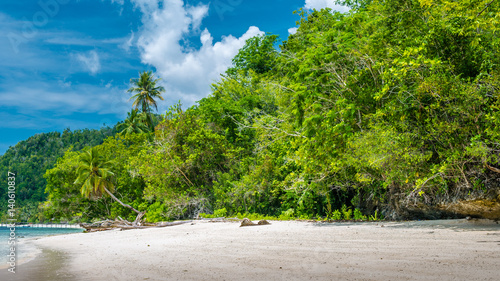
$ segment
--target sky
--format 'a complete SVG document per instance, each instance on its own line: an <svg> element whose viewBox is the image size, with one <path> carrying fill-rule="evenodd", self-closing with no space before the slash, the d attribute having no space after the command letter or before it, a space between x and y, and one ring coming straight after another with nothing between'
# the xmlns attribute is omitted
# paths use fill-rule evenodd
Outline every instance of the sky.
<svg viewBox="0 0 500 281"><path fill-rule="evenodd" d="M180 101L185 109L210 94L210 87L231 64L231 60L250 37L266 33L277 34L281 40L286 40L289 34L294 32L299 16L292 13L299 9L319 9L327 7L344 12L348 8L335 5L334 0L210 0L199 1L187 0L18 0L0 2L0 155L18 142L38 133L89 128L98 129L106 124L112 126L125 118L132 105L131 94L126 92L130 86L130 79L139 77L139 72L151 70L161 79L161 85L165 87L164 100L159 102L158 113L164 113L169 106Z"/></svg>

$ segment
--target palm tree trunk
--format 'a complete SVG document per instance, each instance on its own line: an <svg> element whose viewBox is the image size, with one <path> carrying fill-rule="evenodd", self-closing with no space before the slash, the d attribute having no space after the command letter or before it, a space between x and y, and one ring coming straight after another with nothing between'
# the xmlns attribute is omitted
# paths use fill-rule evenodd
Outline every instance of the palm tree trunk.
<svg viewBox="0 0 500 281"><path fill-rule="evenodd" d="M145 113L147 114L147 121L149 128L151 131L152 132L156 131L155 130L153 122L152 116L150 112Z"/></svg>
<svg viewBox="0 0 500 281"><path fill-rule="evenodd" d="M104 189L109 196L123 206L132 210L138 214L135 221L133 223L134 226L137 225L142 218L145 214L147 212L141 212L137 210L131 206L122 202L115 196L105 187L104 188Z"/></svg>

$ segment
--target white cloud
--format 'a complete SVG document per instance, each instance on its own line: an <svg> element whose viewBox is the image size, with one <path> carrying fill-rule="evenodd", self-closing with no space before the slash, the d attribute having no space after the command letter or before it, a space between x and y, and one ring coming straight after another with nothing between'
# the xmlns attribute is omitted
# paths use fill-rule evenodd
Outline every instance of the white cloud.
<svg viewBox="0 0 500 281"><path fill-rule="evenodd" d="M134 41L135 35L133 31L132 32L129 38L119 46L127 52L129 52L131 47L132 47Z"/></svg>
<svg viewBox="0 0 500 281"><path fill-rule="evenodd" d="M48 111L55 115L68 115L74 113L116 114L121 115L125 114L130 107L130 103L124 89L119 88L108 85L104 86L83 84L79 85L72 85L64 81L59 81L59 83L37 82L33 81L26 84L22 84L11 82L8 83L10 86L8 90L0 93L0 106L11 107L15 107L21 114L31 115L35 112ZM22 93L22 99L19 98L19 93Z"/></svg>
<svg viewBox="0 0 500 281"><path fill-rule="evenodd" d="M135 7L140 9L143 13L148 14L159 8L158 4L160 3L158 2L163 0L130 0L135 6ZM169 1L171 0L167 0Z"/></svg>
<svg viewBox="0 0 500 281"><path fill-rule="evenodd" d="M101 39L96 39L90 38L84 35L69 33L68 32L64 33L54 33L48 32L46 33L41 33L41 37L47 37L47 39L43 39L43 41L50 44L59 45L87 46L92 46L110 44L114 45L125 44L130 40L130 37L117 38Z"/></svg>
<svg viewBox="0 0 500 281"><path fill-rule="evenodd" d="M171 0L165 1L159 6L155 0L130 0L143 12L143 25L138 34L137 45L139 49L142 62L154 66L162 79L167 92L165 96L176 97L170 100L176 100L180 98L185 105L192 105L196 101L210 94L210 86L231 64L232 59L244 44L246 40L254 36L264 34L256 27L250 27L241 37L237 38L231 35L224 36L221 41L215 42L209 30L201 28L203 19L208 15L208 6L202 4L195 6L185 5L183 0ZM197 34L202 46L197 49L184 47L181 42Z"/></svg>
<svg viewBox="0 0 500 281"><path fill-rule="evenodd" d="M187 8L187 13L191 16L192 20L191 26L192 25L192 30L198 30L204 17L208 15L208 6L203 5L200 5L196 6L192 6Z"/></svg>
<svg viewBox="0 0 500 281"><path fill-rule="evenodd" d="M76 60L80 62L85 69L91 73L89 74L95 75L101 68L101 66L99 56L95 50L92 50L86 53L77 53L75 56Z"/></svg>
<svg viewBox="0 0 500 281"><path fill-rule="evenodd" d="M335 0L306 0L305 3L305 8L310 10L314 9L319 10L323 8L330 8L333 10L341 12L348 12L349 8L347 7L335 4Z"/></svg>
<svg viewBox="0 0 500 281"><path fill-rule="evenodd" d="M0 120L7 120L0 127L37 129L42 130L69 127L74 128L95 127L102 123L82 121L77 120L82 116L74 117L72 113L87 114L95 119L95 115L102 116L114 115L124 118L131 105L125 92L127 85L112 87L113 83L104 82L100 85L85 84L84 81L72 80L73 70L82 71L93 73L121 70L128 70L132 67L125 61L118 59L124 52L117 52L113 53L93 51L67 53L59 48L47 48L43 47L52 40L51 44L74 44L80 46L88 46L87 37L75 32L48 29L39 31L31 44L20 44L18 54L9 43L0 44L0 109ZM17 33L22 32L22 21L7 17L0 12L0 26L5 27L6 35L10 32ZM103 44L122 44L128 37L103 40ZM102 61L114 61L110 66L102 65ZM99 49L106 50L106 48L99 45ZM95 42L99 40L89 38Z"/></svg>
<svg viewBox="0 0 500 281"><path fill-rule="evenodd" d="M291 27L293 28L289 28L288 31L289 34L295 34L297 32L298 28L296 27Z"/></svg>
<svg viewBox="0 0 500 281"><path fill-rule="evenodd" d="M4 112L0 112L0 120L9 120L9 122L5 122L2 124L0 124L0 128L32 129L41 130L54 130L53 127L64 128L70 127L72 130L76 129L91 128L96 127L102 125L101 121L98 123L75 119L68 117L63 117L59 116L55 118L47 115L38 113L24 114L20 114ZM16 145L13 142L8 144L4 143L0 145L1 146L6 146L5 150L10 146ZM2 151L0 148L0 152Z"/></svg>

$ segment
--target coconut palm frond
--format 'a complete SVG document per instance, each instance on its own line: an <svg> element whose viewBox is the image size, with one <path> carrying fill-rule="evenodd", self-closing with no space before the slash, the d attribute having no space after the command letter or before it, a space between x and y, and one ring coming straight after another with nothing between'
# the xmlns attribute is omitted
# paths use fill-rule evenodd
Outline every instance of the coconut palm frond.
<svg viewBox="0 0 500 281"><path fill-rule="evenodd" d="M146 114L151 116L151 107L158 111L158 105L156 99L164 100L161 94L165 92L165 88L162 86L156 84L162 79L158 78L156 80L151 70L146 72L139 73L139 78L135 78L130 80L130 81L133 86L126 91L130 93L136 93L129 100L134 100L132 106L137 110L141 109L142 113ZM151 120L150 116L146 120L146 124L149 128L154 130Z"/></svg>
<svg viewBox="0 0 500 281"><path fill-rule="evenodd" d="M82 184L80 191L83 196L90 198L100 197L107 194L124 207L126 207L137 213L136 223L142 218L145 212L140 212L131 206L124 203L111 193L114 189L114 185L112 179L114 176L112 169L114 165L114 161L109 160L104 156L100 154L98 149L95 147L83 151L80 155L77 171L77 178L73 184Z"/></svg>

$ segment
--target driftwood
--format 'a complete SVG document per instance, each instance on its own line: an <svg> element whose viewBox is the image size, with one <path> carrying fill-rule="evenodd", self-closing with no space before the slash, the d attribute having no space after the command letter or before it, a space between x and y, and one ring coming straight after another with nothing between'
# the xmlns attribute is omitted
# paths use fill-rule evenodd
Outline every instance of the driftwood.
<svg viewBox="0 0 500 281"><path fill-rule="evenodd" d="M109 220L101 221L93 223L82 223L79 225L87 231L85 232L93 232L110 230L114 230L121 229L119 230L138 229L153 228L179 225L187 223L191 223L193 221L181 221L171 222L149 223L145 223L142 225L134 225L134 223L125 220L119 217L115 221Z"/></svg>
<svg viewBox="0 0 500 281"><path fill-rule="evenodd" d="M200 217L202 218L196 218L196 220L212 222L222 222L226 221L226 218L224 217L210 218L206 218Z"/></svg>
<svg viewBox="0 0 500 281"><path fill-rule="evenodd" d="M161 227L172 226L179 225L187 223L191 223L193 221L176 221L174 222L165 222L157 223L159 224L155 227Z"/></svg>
<svg viewBox="0 0 500 281"><path fill-rule="evenodd" d="M123 219L119 216L118 215L118 219L126 225L131 225L129 226L133 225L129 222Z"/></svg>
<svg viewBox="0 0 500 281"><path fill-rule="evenodd" d="M146 211L142 212L138 213L138 214L134 222L133 221L133 226L140 226L140 222L141 222L143 216L145 215Z"/></svg>
<svg viewBox="0 0 500 281"><path fill-rule="evenodd" d="M211 218L206 218L200 217L195 219L200 221L215 222L240 222L241 220L236 217L230 218L223 217Z"/></svg>

